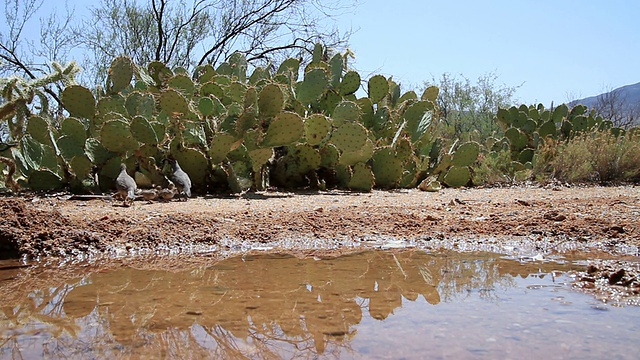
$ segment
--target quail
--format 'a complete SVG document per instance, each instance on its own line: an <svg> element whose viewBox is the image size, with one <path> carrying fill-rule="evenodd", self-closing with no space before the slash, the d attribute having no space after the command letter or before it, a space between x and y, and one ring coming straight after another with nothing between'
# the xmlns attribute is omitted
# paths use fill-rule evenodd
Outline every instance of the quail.
<svg viewBox="0 0 640 360"><path fill-rule="evenodd" d="M137 186L134 179L127 173L127 168L125 163L121 163L121 171L116 180L116 186L118 195L122 197L124 201L123 205L127 206L131 204L135 198L135 193L137 189Z"/></svg>
<svg viewBox="0 0 640 360"><path fill-rule="evenodd" d="M175 188L174 184L170 181L168 188L166 188L158 190L157 198L158 197L161 201L168 201L172 199L174 197L175 193Z"/></svg>
<svg viewBox="0 0 640 360"><path fill-rule="evenodd" d="M187 173L183 171L180 167L176 159L170 159L169 162L172 168L171 180L175 185L177 191L177 195L181 197L183 194L185 197L185 202L191 195L191 181Z"/></svg>
<svg viewBox="0 0 640 360"><path fill-rule="evenodd" d="M152 189L148 189L142 190L140 191L140 195L146 200L150 203L158 197L158 188L154 188Z"/></svg>

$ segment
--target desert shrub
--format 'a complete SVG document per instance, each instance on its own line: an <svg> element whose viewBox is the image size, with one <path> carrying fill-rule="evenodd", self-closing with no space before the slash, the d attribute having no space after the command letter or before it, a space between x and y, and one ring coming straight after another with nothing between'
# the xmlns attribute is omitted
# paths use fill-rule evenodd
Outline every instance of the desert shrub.
<svg viewBox="0 0 640 360"><path fill-rule="evenodd" d="M506 149L496 152L491 152L487 154L481 154L476 166L473 167L473 179L474 185L493 185L503 183L510 183L523 181L530 177L531 172L527 169L522 169L521 166L517 166L511 158L511 152Z"/></svg>
<svg viewBox="0 0 640 360"><path fill-rule="evenodd" d="M551 170L550 176L563 181L572 182L599 181L626 181L636 179L640 173L640 137L622 135L617 137L610 132L598 131L577 136L565 143L558 143L555 152L553 148L553 143L547 142L539 149L538 158L534 173L540 174ZM545 169L544 160L548 160L549 168Z"/></svg>

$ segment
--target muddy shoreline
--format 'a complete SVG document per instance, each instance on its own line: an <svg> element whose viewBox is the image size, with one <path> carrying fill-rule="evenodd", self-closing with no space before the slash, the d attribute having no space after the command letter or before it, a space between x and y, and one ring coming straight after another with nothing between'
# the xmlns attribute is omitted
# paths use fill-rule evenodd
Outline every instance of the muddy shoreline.
<svg viewBox="0 0 640 360"><path fill-rule="evenodd" d="M433 193L411 190L358 193L338 191L316 192L265 192L235 197L225 196L196 197L188 201L156 202L136 201L132 207L122 207L120 203L109 200L76 201L66 194L45 197L32 195L0 198L0 253L7 257L46 261L70 261L133 258L168 255L203 255L222 258L249 251L289 252L299 256L338 255L372 248L395 249L411 248L427 250L489 251L527 260L540 261L557 256L569 256L573 253L585 253L595 261L585 265L585 270L575 274L577 286L586 291L617 294L624 290L629 296L637 296L640 291L639 270L640 226L640 186L597 187L534 186L501 188L447 189Z"/></svg>

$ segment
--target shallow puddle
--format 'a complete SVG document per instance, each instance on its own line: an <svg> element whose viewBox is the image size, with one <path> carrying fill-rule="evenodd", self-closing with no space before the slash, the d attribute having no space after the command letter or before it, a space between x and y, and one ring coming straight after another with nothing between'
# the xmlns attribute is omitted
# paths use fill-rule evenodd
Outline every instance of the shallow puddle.
<svg viewBox="0 0 640 360"><path fill-rule="evenodd" d="M367 251L333 258L304 258L274 254L245 255L218 261L203 259L184 269L161 270L161 261L141 269L125 266L106 270L94 264L59 268L23 267L11 262L0 263L0 358L380 358L384 359L463 358L634 358L640 350L637 334L640 330L640 308L632 306L621 308L599 303L592 297L571 290L564 272L582 268L569 259L554 261L521 261L490 253L472 253L405 251Z"/></svg>

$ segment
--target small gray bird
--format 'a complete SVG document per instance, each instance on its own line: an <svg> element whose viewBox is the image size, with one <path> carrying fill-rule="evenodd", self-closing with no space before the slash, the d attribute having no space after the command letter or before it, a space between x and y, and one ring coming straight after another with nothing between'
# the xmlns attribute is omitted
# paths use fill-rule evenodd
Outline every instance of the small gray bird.
<svg viewBox="0 0 640 360"><path fill-rule="evenodd" d="M135 193L137 189L137 186L134 179L127 173L127 168L125 163L121 163L121 171L116 180L116 186L118 195L122 197L124 200L123 206L128 206L132 203L135 198Z"/></svg>
<svg viewBox="0 0 640 360"><path fill-rule="evenodd" d="M177 194L180 198L184 194L186 202L190 196L191 198L191 181L187 173L183 171L180 167L176 159L170 159L169 162L172 168L172 172L170 180L174 183L177 190Z"/></svg>
<svg viewBox="0 0 640 360"><path fill-rule="evenodd" d="M162 189L158 190L158 194L157 197L162 201L169 201L174 197L175 193L175 186L173 182L170 182L167 188Z"/></svg>

